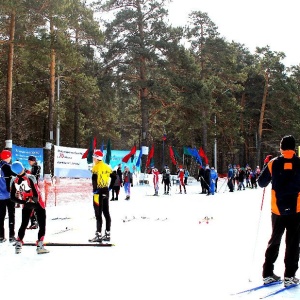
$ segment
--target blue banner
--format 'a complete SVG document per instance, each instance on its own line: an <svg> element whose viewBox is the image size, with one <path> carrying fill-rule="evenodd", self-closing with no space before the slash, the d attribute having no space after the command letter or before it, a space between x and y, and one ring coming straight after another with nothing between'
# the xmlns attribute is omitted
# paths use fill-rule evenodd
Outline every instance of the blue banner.
<svg viewBox="0 0 300 300"><path fill-rule="evenodd" d="M35 156L37 160L38 165L40 165L41 169L41 178L43 177L44 165L43 167L44 162L43 157L43 148L29 148L25 147L17 146L13 144L12 147L12 162L19 161L20 161L27 170L31 170L31 167L28 161L28 157L31 155Z"/></svg>
<svg viewBox="0 0 300 300"><path fill-rule="evenodd" d="M74 148L58 146L54 146L54 176L60 177L77 178L91 178L91 174L92 164L88 164L86 158L82 160L82 155L85 153L86 149L78 148ZM137 150L132 162L130 158L128 163L123 163L122 160L124 156L128 154L128 150L112 150L111 153L110 165L112 169L116 169L119 163L121 166L121 170L124 171L125 166L128 166L131 172L134 173L140 171L140 168L135 166L140 152ZM103 161L105 161L106 151L105 149L102 154L104 154Z"/></svg>

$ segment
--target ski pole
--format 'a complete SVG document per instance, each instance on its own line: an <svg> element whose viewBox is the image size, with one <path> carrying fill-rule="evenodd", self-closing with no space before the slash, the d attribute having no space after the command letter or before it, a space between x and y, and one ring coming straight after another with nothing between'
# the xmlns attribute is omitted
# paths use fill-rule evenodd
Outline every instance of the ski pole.
<svg viewBox="0 0 300 300"><path fill-rule="evenodd" d="M224 193L227 191L229 179L228 178L226 182L225 180L226 183L225 188L223 192Z"/></svg>
<svg viewBox="0 0 300 300"><path fill-rule="evenodd" d="M221 191L223 187L226 182L226 178L219 189L219 193Z"/></svg>
<svg viewBox="0 0 300 300"><path fill-rule="evenodd" d="M259 217L257 229L255 242L254 247L252 261L250 268L251 268L249 276L249 282L252 282L251 277L250 279L253 264L254 264L255 255L257 243L258 237L260 226L261 219L263 206L264 201L265 191L266 188L263 188L263 192L261 204Z"/></svg>
<svg viewBox="0 0 300 300"><path fill-rule="evenodd" d="M209 192L211 192L211 188L210 187L203 177L202 175L201 178L202 178L204 183L205 183L207 187Z"/></svg>

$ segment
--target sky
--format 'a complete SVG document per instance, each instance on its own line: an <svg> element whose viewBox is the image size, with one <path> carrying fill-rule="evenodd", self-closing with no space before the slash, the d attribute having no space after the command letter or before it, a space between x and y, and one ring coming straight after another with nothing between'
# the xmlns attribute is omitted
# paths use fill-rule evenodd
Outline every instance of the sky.
<svg viewBox="0 0 300 300"><path fill-rule="evenodd" d="M286 58L282 61L287 67L300 64L300 42L299 37L300 20L299 16L300 4L300 0L287 0L283 2L282 0L253 0L249 1L241 0L206 0L202 1L192 0L172 0L165 5L169 12L169 21L175 26L183 26L187 24L188 16L192 11L199 11L207 13L212 22L218 27L218 32L229 42L233 41L244 45L251 53L255 53L256 47L264 47L269 46L272 52L285 52ZM88 0L88 3L92 1Z"/></svg>
<svg viewBox="0 0 300 300"><path fill-rule="evenodd" d="M219 180L219 190L215 195L207 196L201 193L200 183L190 178L187 187L187 194L178 194L178 185L171 186L171 196L163 195L163 185L160 185L158 198L153 196L154 190L151 179L149 184L138 185L136 176L131 191L131 200L126 202L123 187L120 192L119 201L109 201L112 221L111 242L116 245L112 247L62 247L46 246L50 253L37 256L35 246L23 246L22 254L15 254L13 245L8 242L0 244L0 278L2 295L10 295L11 299L31 300L36 297L44 299L94 299L153 300L182 299L191 300L232 299L255 299L278 287L265 289L238 297L231 294L262 283L261 273L265 249L271 233L270 194L270 187L266 188L265 196L262 188L250 189L229 193L223 178ZM89 179L60 179L59 184L50 187L50 191L59 187L61 192L55 197L51 193L47 199L47 217L46 242L78 242L87 243L89 238L94 237L96 223L92 206L92 193L83 188L80 193L80 187L92 186ZM300 299L300 287L272 297L272 299ZM278 259L275 265L275 273L282 276L284 271L283 260L284 236ZM34 242L37 238L37 230L27 230L23 242ZM20 227L21 209L16 208L16 230ZM212 219L207 223L203 220L206 216ZM7 218L4 224L7 232L8 224Z"/></svg>
<svg viewBox="0 0 300 300"><path fill-rule="evenodd" d="M264 47L268 45L272 51L280 52L284 52L286 56L283 62L286 66L297 65L300 63L300 42L299 37L300 20L299 16L300 4L299 0L288 0L284 1L278 0L254 0L250 1L240 0L207 0L203 1L187 0L173 0L169 7L170 21L175 25L185 25L188 14L192 11L199 11L207 13L210 18L218 28L218 32L229 42L234 41L243 44L253 53L256 47Z"/></svg>

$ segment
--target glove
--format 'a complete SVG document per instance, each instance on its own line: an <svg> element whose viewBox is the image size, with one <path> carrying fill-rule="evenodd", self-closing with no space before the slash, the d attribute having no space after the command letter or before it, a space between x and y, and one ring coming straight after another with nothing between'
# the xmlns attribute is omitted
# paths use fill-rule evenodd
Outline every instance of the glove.
<svg viewBox="0 0 300 300"><path fill-rule="evenodd" d="M133 187L133 183L131 183L131 187Z"/></svg>
<svg viewBox="0 0 300 300"><path fill-rule="evenodd" d="M93 192L93 194L99 194L99 190L97 189L96 188Z"/></svg>
<svg viewBox="0 0 300 300"><path fill-rule="evenodd" d="M267 155L264 161L264 164L266 164L274 157L271 155Z"/></svg>

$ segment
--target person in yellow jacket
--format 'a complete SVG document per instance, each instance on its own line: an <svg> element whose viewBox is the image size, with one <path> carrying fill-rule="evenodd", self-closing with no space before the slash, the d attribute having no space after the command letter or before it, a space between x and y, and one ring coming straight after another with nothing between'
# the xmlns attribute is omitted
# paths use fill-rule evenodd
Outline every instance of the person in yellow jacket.
<svg viewBox="0 0 300 300"><path fill-rule="evenodd" d="M103 153L99 150L95 150L93 155L94 165L92 169L92 174L93 196L93 205L95 214L96 222L96 236L88 241L95 242L110 241L110 237L111 219L109 209L109 189L110 177L112 173L112 168L107 164L103 160ZM104 235L102 237L102 222L103 224L102 216L102 212L104 216L106 224L105 231Z"/></svg>

